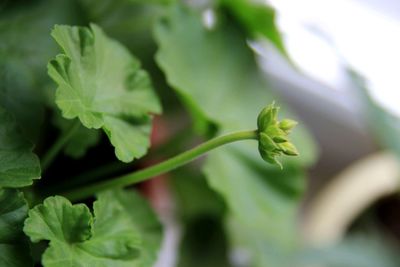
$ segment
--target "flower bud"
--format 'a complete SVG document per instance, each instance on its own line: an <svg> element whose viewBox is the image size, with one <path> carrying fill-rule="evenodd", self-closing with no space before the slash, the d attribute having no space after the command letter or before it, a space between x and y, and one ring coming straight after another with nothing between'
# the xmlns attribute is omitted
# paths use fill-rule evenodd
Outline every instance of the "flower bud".
<svg viewBox="0 0 400 267"><path fill-rule="evenodd" d="M257 120L259 144L258 147L261 157L267 162L278 165L282 168L281 164L276 158L284 154L290 156L296 156L299 154L297 150L293 144L289 142L288 135L290 131L297 123L297 122L289 119L285 119L281 121L277 121L277 114L279 110L279 107L276 107L274 102L263 109L260 113Z"/></svg>

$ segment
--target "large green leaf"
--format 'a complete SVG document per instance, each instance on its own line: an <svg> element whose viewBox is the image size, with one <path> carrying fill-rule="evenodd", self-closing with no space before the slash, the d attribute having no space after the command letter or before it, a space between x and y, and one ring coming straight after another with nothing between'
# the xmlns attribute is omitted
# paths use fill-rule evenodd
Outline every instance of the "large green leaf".
<svg viewBox="0 0 400 267"><path fill-rule="evenodd" d="M29 211L29 216L25 223L24 231L30 237L33 242L37 242L41 240L50 240L50 245L43 255L42 262L45 267L54 266L132 266L131 261L138 256L138 249L140 241L137 233L130 223L130 218L125 212L122 206L114 199L107 197L100 197L94 204L94 218L87 206L80 204L73 205L66 199L59 196L47 198L44 203L37 206Z"/></svg>
<svg viewBox="0 0 400 267"><path fill-rule="evenodd" d="M35 207L29 212L29 216L25 223L24 231L34 243L42 240L50 240L50 245L43 255L42 262L45 267L54 266L102 266L106 267L133 266L145 266L150 267L153 262L160 243L161 236L160 225L146 203L137 195L132 192L125 192L121 190L100 193L94 204L94 217L85 205L81 204L72 205L67 199L59 196L47 198L44 203Z"/></svg>
<svg viewBox="0 0 400 267"><path fill-rule="evenodd" d="M174 8L168 17L160 22L154 31L159 45L157 59L159 64L166 74L169 82L181 95L189 108L195 108L198 115L194 120L200 120L204 123L212 122L218 126L221 132L256 128L256 118L261 109L276 98L270 93L262 75L259 71L253 55L246 43L245 35L234 27L233 23L220 14L215 28L210 30L204 27L199 16L182 8ZM295 243L295 219L298 203L298 198L303 189L303 174L302 167L310 164L314 159L314 145L301 127L293 132L293 140L302 155L296 159L284 161L284 170L265 164L258 155L257 144L249 142L230 146L210 153L204 169L210 185L225 198L234 218L241 222L243 232L251 231L257 243L251 245L251 251L257 254L259 243L268 243L269 251L274 251L276 247L291 250ZM259 266L266 266L263 262L255 260Z"/></svg>
<svg viewBox="0 0 400 267"><path fill-rule="evenodd" d="M24 234L22 230L24 221L28 212L28 206L22 194L14 189L0 189L0 266L15 267L28 267L33 265L30 253L30 249L27 237Z"/></svg>
<svg viewBox="0 0 400 267"><path fill-rule="evenodd" d="M32 151L33 145L28 141L25 138L19 130L13 117L7 111L0 107L0 187L10 187L15 188L27 186L32 184L34 179L40 179L40 165L39 160L36 155Z"/></svg>
<svg viewBox="0 0 400 267"><path fill-rule="evenodd" d="M166 74L169 84L174 87L192 113L194 121L201 124L212 123L216 124L222 132L256 128L256 122L257 116L261 109L274 100L279 99L268 90L269 86L260 72L255 61L253 53L248 47L243 33L233 26L233 22L228 20L223 13L219 15L218 27L211 30L206 29L202 24L201 19L195 14L189 14L181 8L173 8L168 18L163 20L155 26L155 36L159 46L159 50L156 56L158 63ZM294 159L302 165L308 165L315 161L315 147L308 134L302 126L296 128L292 136L293 142L301 153L301 157ZM280 104L283 118L289 116L286 107Z"/></svg>
<svg viewBox="0 0 400 267"><path fill-rule="evenodd" d="M122 45L107 37L99 27L91 24L91 28L62 26L56 26L51 34L64 51L49 63L49 75L56 81L59 86L56 93L56 102L65 118L72 119L78 117L84 126L97 129L101 128L105 131L114 147L117 157L124 162L128 162L145 154L149 145L149 136L151 125L151 113L159 113L161 109L157 98L152 89L148 74L140 68L140 63Z"/></svg>

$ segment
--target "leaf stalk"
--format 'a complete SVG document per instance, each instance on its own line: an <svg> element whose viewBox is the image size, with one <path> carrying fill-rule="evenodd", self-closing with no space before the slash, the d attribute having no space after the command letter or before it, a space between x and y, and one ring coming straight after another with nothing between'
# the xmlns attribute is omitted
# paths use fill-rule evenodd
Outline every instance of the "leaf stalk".
<svg viewBox="0 0 400 267"><path fill-rule="evenodd" d="M56 141L50 148L43 157L41 161L41 165L42 171L46 170L51 164L55 159L59 153L64 147L73 135L78 129L80 126L80 121L76 120L70 128L65 132L61 135L59 137Z"/></svg>

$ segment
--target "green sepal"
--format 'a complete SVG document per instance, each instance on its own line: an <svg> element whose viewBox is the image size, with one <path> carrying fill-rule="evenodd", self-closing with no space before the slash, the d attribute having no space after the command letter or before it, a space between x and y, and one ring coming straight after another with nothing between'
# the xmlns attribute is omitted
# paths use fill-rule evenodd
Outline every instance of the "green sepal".
<svg viewBox="0 0 400 267"><path fill-rule="evenodd" d="M279 124L279 128L284 131L287 132L291 130L293 128L299 123L295 121L290 119L286 119L282 120Z"/></svg>

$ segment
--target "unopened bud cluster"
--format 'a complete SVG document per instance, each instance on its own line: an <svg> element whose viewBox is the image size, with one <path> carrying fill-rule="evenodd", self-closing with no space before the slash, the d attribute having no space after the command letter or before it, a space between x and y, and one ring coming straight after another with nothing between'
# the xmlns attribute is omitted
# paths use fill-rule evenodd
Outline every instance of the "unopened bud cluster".
<svg viewBox="0 0 400 267"><path fill-rule="evenodd" d="M285 119L281 121L277 121L277 114L279 110L279 107L276 107L274 102L263 109L260 113L257 120L259 139L259 146L258 146L261 157L266 161L270 163L279 165L282 169L281 163L275 158L284 154L290 156L297 156L298 152L294 145L288 140L288 135L293 127L297 125L297 122L289 119Z"/></svg>

